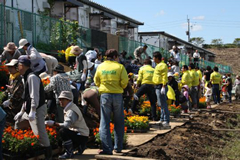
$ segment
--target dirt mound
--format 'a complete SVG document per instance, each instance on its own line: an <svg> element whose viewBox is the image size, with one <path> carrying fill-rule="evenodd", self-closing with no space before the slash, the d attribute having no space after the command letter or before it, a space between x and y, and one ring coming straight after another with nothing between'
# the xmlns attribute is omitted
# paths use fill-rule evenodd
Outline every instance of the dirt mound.
<svg viewBox="0 0 240 160"><path fill-rule="evenodd" d="M229 112L218 110L220 109L211 111L207 110L198 112L194 117L192 121L189 121L182 126L176 128L167 133L157 136L148 142L133 149L133 150L126 154L128 156L140 157L144 157L158 159L207 159L211 157L215 159L219 159L223 158L221 152L218 152L218 150L224 148L227 143L232 140L228 133L224 131L220 131L220 129L236 129L240 128L240 114ZM239 108L240 108L240 104L236 104Z"/></svg>
<svg viewBox="0 0 240 160"><path fill-rule="evenodd" d="M206 49L216 54L215 61L217 63L218 63L231 66L233 71L233 73L238 74L240 73L240 62L239 64L240 56L240 48L223 48L219 49L215 48L217 49Z"/></svg>

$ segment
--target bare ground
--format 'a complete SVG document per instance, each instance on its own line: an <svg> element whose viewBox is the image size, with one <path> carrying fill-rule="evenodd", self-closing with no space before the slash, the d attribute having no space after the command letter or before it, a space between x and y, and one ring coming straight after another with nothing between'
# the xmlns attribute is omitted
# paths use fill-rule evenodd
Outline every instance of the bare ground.
<svg viewBox="0 0 240 160"><path fill-rule="evenodd" d="M219 49L215 48L217 49L206 49L216 54L215 61L217 63L218 63L231 66L234 74L240 74L240 48L223 48Z"/></svg>

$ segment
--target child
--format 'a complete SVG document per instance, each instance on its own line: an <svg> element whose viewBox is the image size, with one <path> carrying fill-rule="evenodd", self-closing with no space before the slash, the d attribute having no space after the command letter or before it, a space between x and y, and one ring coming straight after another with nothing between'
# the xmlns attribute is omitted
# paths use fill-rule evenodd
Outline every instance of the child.
<svg viewBox="0 0 240 160"><path fill-rule="evenodd" d="M189 96L188 91L189 89L187 85L184 85L182 88L180 98L179 96L179 101L181 105L182 110L183 108L183 113L188 113L188 104Z"/></svg>
<svg viewBox="0 0 240 160"><path fill-rule="evenodd" d="M206 98L207 109L210 109L211 107L210 100L211 102L212 90L212 84L209 82L205 88L206 90L205 95L204 95Z"/></svg>

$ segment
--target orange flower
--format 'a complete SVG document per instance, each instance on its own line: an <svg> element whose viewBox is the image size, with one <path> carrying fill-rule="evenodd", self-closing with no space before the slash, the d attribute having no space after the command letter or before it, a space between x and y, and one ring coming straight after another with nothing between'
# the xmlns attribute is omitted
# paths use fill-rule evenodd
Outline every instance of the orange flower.
<svg viewBox="0 0 240 160"><path fill-rule="evenodd" d="M4 89L3 85L1 88L2 89Z"/></svg>
<svg viewBox="0 0 240 160"><path fill-rule="evenodd" d="M94 132L94 136L98 133Z"/></svg>
<svg viewBox="0 0 240 160"><path fill-rule="evenodd" d="M5 143L5 140L2 140L2 143Z"/></svg>
<svg viewBox="0 0 240 160"><path fill-rule="evenodd" d="M99 132L99 128L96 128L96 132Z"/></svg>
<svg viewBox="0 0 240 160"><path fill-rule="evenodd" d="M37 135L37 139L39 139L39 135Z"/></svg>
<svg viewBox="0 0 240 160"><path fill-rule="evenodd" d="M31 143L31 146L34 146L34 143Z"/></svg>

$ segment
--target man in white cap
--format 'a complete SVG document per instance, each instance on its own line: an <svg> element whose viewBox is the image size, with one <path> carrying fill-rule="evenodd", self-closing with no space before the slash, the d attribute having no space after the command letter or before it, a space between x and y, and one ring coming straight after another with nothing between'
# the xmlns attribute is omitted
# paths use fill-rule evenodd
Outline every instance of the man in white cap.
<svg viewBox="0 0 240 160"><path fill-rule="evenodd" d="M4 50L0 57L0 64L6 60L7 64L8 63L13 59L18 59L19 57L20 55L21 57L21 53L17 48L13 42L9 42L5 48L4 46Z"/></svg>
<svg viewBox="0 0 240 160"><path fill-rule="evenodd" d="M31 68L34 73L38 74L38 75L47 70L45 64L45 62L42 57L36 49L31 45L30 44L27 40L28 39L21 39L19 42L19 48L17 49L23 49L25 51L28 58L31 62Z"/></svg>
<svg viewBox="0 0 240 160"><path fill-rule="evenodd" d="M7 113L8 114L7 121L13 123L14 125L13 119L16 114L20 111L23 103L22 94L24 90L22 79L18 70L18 60L16 59L12 59L11 62L6 64L7 68L10 73L8 86L7 84L7 89L4 93L7 100L5 100L2 104L4 108L4 109Z"/></svg>
<svg viewBox="0 0 240 160"><path fill-rule="evenodd" d="M73 156L73 151L76 147L78 150L78 154L82 154L85 148L87 141L88 141L89 131L81 112L77 106L72 102L73 98L72 92L68 91L62 91L59 97L58 97L60 101L60 105L64 108L64 122L62 123L58 123L51 120L45 121L45 124L49 126L53 126L60 127L59 133L63 142L63 145L65 149L65 153L63 155L59 156L59 159L63 159L72 158Z"/></svg>
<svg viewBox="0 0 240 160"><path fill-rule="evenodd" d="M21 122L25 120L28 120L32 130L35 136L39 135L39 142L44 148L45 146L45 159L51 159L52 150L51 149L50 143L45 127L44 120L47 110L47 108L45 102L45 98L43 85L39 77L35 72L34 74L30 68L31 64L31 62L27 57L23 55L19 57L18 62L18 68L20 73L23 77L24 87L24 91L22 97L24 101L20 112L14 117L15 123L15 129L18 129Z"/></svg>

